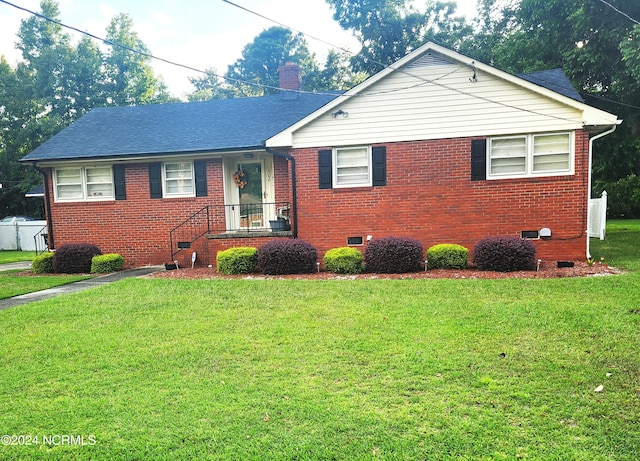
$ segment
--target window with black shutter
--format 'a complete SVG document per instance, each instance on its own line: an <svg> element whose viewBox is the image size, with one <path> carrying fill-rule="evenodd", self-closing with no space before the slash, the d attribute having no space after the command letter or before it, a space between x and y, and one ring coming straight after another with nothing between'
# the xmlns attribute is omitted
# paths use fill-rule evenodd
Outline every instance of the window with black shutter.
<svg viewBox="0 0 640 461"><path fill-rule="evenodd" d="M386 186L386 146L378 146L372 148L372 186Z"/></svg>
<svg viewBox="0 0 640 461"><path fill-rule="evenodd" d="M194 171L195 181L196 197L202 197L207 196L207 191L206 168L206 160L195 160L194 163Z"/></svg>
<svg viewBox="0 0 640 461"><path fill-rule="evenodd" d="M318 152L319 178L319 189L331 189L333 184L332 183L332 177L333 173L332 168L332 150L322 150Z"/></svg>
<svg viewBox="0 0 640 461"><path fill-rule="evenodd" d="M471 140L471 180L474 181L486 180L486 140Z"/></svg>
<svg viewBox="0 0 640 461"><path fill-rule="evenodd" d="M116 200L126 200L125 172L124 165L113 165L114 192Z"/></svg>
<svg viewBox="0 0 640 461"><path fill-rule="evenodd" d="M150 198L155 199L162 198L162 166L160 162L155 163L150 163L148 166L149 182Z"/></svg>

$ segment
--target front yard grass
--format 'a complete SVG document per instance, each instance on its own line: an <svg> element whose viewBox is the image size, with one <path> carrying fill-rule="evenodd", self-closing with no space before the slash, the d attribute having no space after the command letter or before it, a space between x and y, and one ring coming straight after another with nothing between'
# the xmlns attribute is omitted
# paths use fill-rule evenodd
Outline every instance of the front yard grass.
<svg viewBox="0 0 640 461"><path fill-rule="evenodd" d="M92 276L80 275L54 275L32 276L27 276L17 275L22 271L18 270L0 271L0 299L8 298L24 294L38 291L90 278Z"/></svg>
<svg viewBox="0 0 640 461"><path fill-rule="evenodd" d="M635 271L640 271L640 219L633 220L612 220L607 223L607 228L606 237L603 242L598 239L592 238L590 242L591 248L591 255L597 261L604 256L604 262L611 265Z"/></svg>
<svg viewBox="0 0 640 461"><path fill-rule="evenodd" d="M39 436L38 446L0 445L1 459L263 459L550 460L640 460L640 304L640 273L616 276L577 279L296 281L292 280L196 280L128 279L114 284L1 312L0 426L5 434ZM86 445L42 444L43 436L71 435Z"/></svg>
<svg viewBox="0 0 640 461"><path fill-rule="evenodd" d="M0 264L11 263L15 262L28 261L32 261L36 255L36 251L20 251L4 250L0 250Z"/></svg>

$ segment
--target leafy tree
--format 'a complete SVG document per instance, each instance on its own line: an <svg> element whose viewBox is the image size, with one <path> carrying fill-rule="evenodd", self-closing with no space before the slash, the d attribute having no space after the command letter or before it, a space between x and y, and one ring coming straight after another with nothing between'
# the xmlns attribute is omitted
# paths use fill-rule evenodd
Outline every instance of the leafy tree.
<svg viewBox="0 0 640 461"><path fill-rule="evenodd" d="M4 186L0 190L0 214L7 215L15 214L42 215L42 205L37 199L25 198L24 194L42 181L41 174L31 166L18 162L21 158L92 108L116 104L139 104L168 101L170 97L164 84L154 76L148 58L130 51L122 52L120 48L112 47L111 52L104 55L96 44L85 37L75 47L60 25L44 18L60 21L58 3L53 0L42 0L40 13L43 17L33 16L22 21L17 34L17 48L22 52L22 61L13 69L4 58L0 59L0 183ZM147 50L132 28L131 20L122 14L112 20L108 33L109 39L136 49Z"/></svg>
<svg viewBox="0 0 640 461"><path fill-rule="evenodd" d="M231 65L225 75L229 85L233 87L237 96L258 96L277 93L279 84L279 77L278 68L288 62L293 62L300 65L303 77L303 89L308 89L304 85L308 84L305 75L313 74L318 71L318 66L314 56L309 50L305 38L300 34L294 34L288 29L281 27L272 27L262 32L250 43L244 47L241 58ZM249 82L256 85L247 84L242 82Z"/></svg>
<svg viewBox="0 0 640 461"><path fill-rule="evenodd" d="M232 93L224 85L215 68L207 68L204 75L196 77L189 77L189 80L196 90L186 96L190 102L199 101L203 101L213 99L225 99L232 96Z"/></svg>
<svg viewBox="0 0 640 461"><path fill-rule="evenodd" d="M463 38L472 32L462 17L455 16L456 3L451 1L429 1L424 11L417 10L409 0L325 0L334 10L334 19L346 30L351 30L362 45L361 51L351 60L355 70L373 74L391 64L427 41L435 41L456 49Z"/></svg>
<svg viewBox="0 0 640 461"><path fill-rule="evenodd" d="M640 28L618 11L624 12L631 17L640 18L640 4L635 0L611 0L607 2L619 11L602 2L579 0L520 0L502 8L496 7L494 0L481 0L482 22L477 35L479 48L466 43L464 49L468 54L514 74L552 68L562 68L589 104L618 115L624 122L614 134L599 142L594 154L595 193L599 195L602 190L624 189L637 182L634 178L640 176L640 139L637 135L640 130L640 57L637 44L640 37ZM623 214L620 202L627 201L629 196L609 194L612 214ZM634 209L640 209L639 202Z"/></svg>
<svg viewBox="0 0 640 461"><path fill-rule="evenodd" d="M107 83L106 84L109 103L113 105L131 105L144 104L169 101L170 97L165 84L155 77L153 70L150 65L150 52L134 30L131 18L125 14L118 14L112 20L107 29L106 41L111 49L105 61Z"/></svg>

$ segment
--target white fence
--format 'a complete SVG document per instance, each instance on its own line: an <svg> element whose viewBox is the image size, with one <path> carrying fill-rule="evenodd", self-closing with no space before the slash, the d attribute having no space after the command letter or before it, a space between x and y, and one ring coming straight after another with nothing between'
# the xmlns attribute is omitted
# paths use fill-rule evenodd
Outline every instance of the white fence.
<svg viewBox="0 0 640 461"><path fill-rule="evenodd" d="M588 225L588 236L604 240L606 231L606 221L607 199L607 192L603 191L601 198L589 200L589 207L590 217Z"/></svg>
<svg viewBox="0 0 640 461"><path fill-rule="evenodd" d="M29 221L10 223L0 223L0 250L36 251L37 248L41 251L46 247L43 235L40 233L46 225L46 221ZM43 241L37 242L35 236Z"/></svg>

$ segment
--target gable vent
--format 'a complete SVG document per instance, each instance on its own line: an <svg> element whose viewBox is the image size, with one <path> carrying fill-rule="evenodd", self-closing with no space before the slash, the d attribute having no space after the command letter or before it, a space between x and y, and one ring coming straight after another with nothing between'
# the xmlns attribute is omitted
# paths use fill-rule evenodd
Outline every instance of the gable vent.
<svg viewBox="0 0 640 461"><path fill-rule="evenodd" d="M454 64L453 62L445 58L434 54L428 53L421 57L407 66L408 70L412 69L416 69L429 67L444 66L449 66Z"/></svg>

